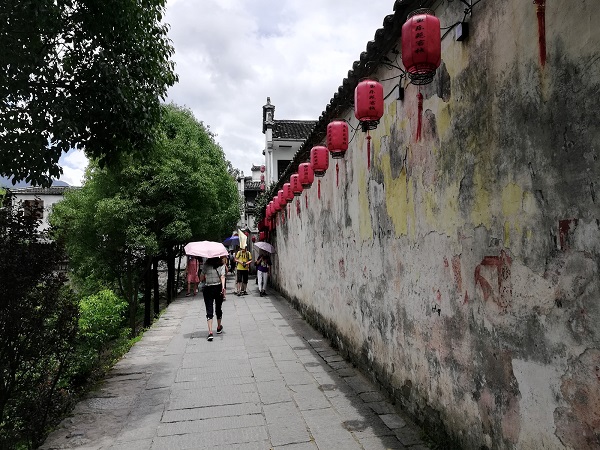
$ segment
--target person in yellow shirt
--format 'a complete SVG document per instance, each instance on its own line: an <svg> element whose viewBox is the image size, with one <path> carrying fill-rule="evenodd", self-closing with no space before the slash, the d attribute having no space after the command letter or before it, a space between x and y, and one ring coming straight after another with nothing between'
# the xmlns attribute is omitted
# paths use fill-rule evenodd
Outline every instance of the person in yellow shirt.
<svg viewBox="0 0 600 450"><path fill-rule="evenodd" d="M247 295L246 287L247 287L249 271L250 264L252 260L252 256L248 250L243 248L236 253L235 258L236 265L237 271L237 290L236 295Z"/></svg>

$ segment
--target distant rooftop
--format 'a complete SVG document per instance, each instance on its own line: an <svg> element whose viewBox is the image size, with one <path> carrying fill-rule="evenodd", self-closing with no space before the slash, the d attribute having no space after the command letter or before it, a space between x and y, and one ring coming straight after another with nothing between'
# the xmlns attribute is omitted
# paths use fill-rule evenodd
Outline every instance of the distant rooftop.
<svg viewBox="0 0 600 450"><path fill-rule="evenodd" d="M72 189L79 189L78 187L74 187L70 186L65 183L65 185L57 186L52 186L48 188L39 187L35 186L19 187L18 188L8 187L7 188L11 193L16 194L24 194L47 195L64 195L65 190Z"/></svg>
<svg viewBox="0 0 600 450"><path fill-rule="evenodd" d="M317 121L301 120L275 120L273 127L273 139L299 140L303 141L310 135Z"/></svg>

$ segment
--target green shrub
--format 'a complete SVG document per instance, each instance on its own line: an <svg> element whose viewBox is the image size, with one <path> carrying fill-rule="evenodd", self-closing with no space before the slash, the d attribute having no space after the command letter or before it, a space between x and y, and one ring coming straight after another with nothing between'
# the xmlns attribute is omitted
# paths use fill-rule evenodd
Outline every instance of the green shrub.
<svg viewBox="0 0 600 450"><path fill-rule="evenodd" d="M90 346L100 350L109 342L121 336L125 322L125 314L127 307L127 303L110 290L103 290L94 295L83 298L80 302L79 332L81 339Z"/></svg>
<svg viewBox="0 0 600 450"><path fill-rule="evenodd" d="M127 336L128 332L125 322L125 312L128 304L110 290L106 289L95 294L82 298L79 303L79 329L76 343L76 347L69 373L69 380L65 380L69 385L76 387L85 385L88 377L93 370L98 369L101 354L112 342Z"/></svg>

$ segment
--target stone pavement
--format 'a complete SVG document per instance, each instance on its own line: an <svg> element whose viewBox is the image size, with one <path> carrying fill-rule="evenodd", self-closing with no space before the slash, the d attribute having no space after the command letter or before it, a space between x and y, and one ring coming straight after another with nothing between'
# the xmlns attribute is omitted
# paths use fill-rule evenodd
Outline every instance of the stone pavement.
<svg viewBox="0 0 600 450"><path fill-rule="evenodd" d="M323 337L306 323L298 312L272 289L267 297L259 297L255 281L250 279L248 296L236 297L229 288L223 318L224 332L208 343L203 297L178 297L114 368L100 387L77 405L71 417L66 419L47 439L41 449L69 448L122 450L201 449L284 449L288 450L331 449L402 449L421 450L429 448L421 441L421 431L393 407L369 381L342 358Z"/></svg>

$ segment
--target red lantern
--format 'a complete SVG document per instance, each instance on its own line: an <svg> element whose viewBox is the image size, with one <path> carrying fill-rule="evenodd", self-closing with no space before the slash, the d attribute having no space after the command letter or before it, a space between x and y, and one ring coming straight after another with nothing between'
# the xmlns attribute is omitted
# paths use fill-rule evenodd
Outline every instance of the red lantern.
<svg viewBox="0 0 600 450"><path fill-rule="evenodd" d="M355 112L355 117L360 121L363 126L363 131L376 128L379 119L383 116L384 110L383 88L381 84L375 80L369 79L364 79L355 87L355 102L354 106ZM367 124L368 128L366 130L363 122Z"/></svg>
<svg viewBox="0 0 600 450"><path fill-rule="evenodd" d="M314 173L311 164L307 162L300 164L298 170L298 174L300 182L303 188L306 189L310 188L314 180Z"/></svg>
<svg viewBox="0 0 600 450"><path fill-rule="evenodd" d="M328 149L323 146L316 146L311 149L310 156L311 165L315 176L318 177L323 177L329 165L329 158Z"/></svg>
<svg viewBox="0 0 600 450"><path fill-rule="evenodd" d="M287 203L291 203L294 197L294 194L291 187L291 183L285 183L283 187L283 191L284 199L285 197Z"/></svg>
<svg viewBox="0 0 600 450"><path fill-rule="evenodd" d="M265 184L266 183L262 182L260 184L260 190L263 191L265 190Z"/></svg>
<svg viewBox="0 0 600 450"><path fill-rule="evenodd" d="M254 236L253 235L251 239L253 243L256 242L256 237Z"/></svg>
<svg viewBox="0 0 600 450"><path fill-rule="evenodd" d="M275 212L276 213L282 209L281 205L279 201L279 197L278 196L274 196L272 202L273 200L273 209Z"/></svg>
<svg viewBox="0 0 600 450"><path fill-rule="evenodd" d="M280 189L278 192L277 201L279 202L281 209L285 208L285 207L287 204L287 200L285 197L283 189Z"/></svg>
<svg viewBox="0 0 600 450"><path fill-rule="evenodd" d="M327 125L327 147L331 154L332 158L336 159L343 158L348 148L348 135L349 137L348 124L342 120L334 120Z"/></svg>
<svg viewBox="0 0 600 450"><path fill-rule="evenodd" d="M266 207L265 216L268 221L271 217L273 213L272 210L272 206L273 202L271 200Z"/></svg>
<svg viewBox="0 0 600 450"><path fill-rule="evenodd" d="M266 169L264 165L261 165L260 170L261 173L264 173Z"/></svg>
<svg viewBox="0 0 600 450"><path fill-rule="evenodd" d="M431 9L417 9L408 15L408 19L402 27L402 60L412 84L419 85L427 84L432 82L437 69L441 63L441 41L440 22Z"/></svg>
<svg viewBox="0 0 600 450"><path fill-rule="evenodd" d="M259 234L259 239L260 241L264 241L266 238L266 233L265 231L261 231Z"/></svg>
<svg viewBox="0 0 600 450"><path fill-rule="evenodd" d="M261 174L260 179L261 182L264 182L265 180L265 175L263 174Z"/></svg>
<svg viewBox="0 0 600 450"><path fill-rule="evenodd" d="M300 196L302 192L303 188L301 183L300 181L299 174L292 174L290 178L290 183L294 196Z"/></svg>
<svg viewBox="0 0 600 450"><path fill-rule="evenodd" d="M355 89L355 116L359 121L363 132L367 132L367 166L370 170L370 138L369 130L376 128L380 119L383 115L384 107L383 88L381 84L374 80L370 79L365 79L360 82Z"/></svg>

